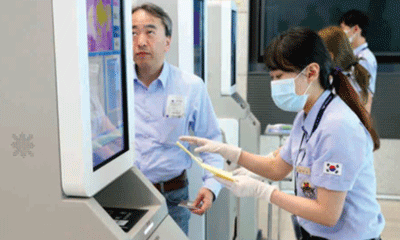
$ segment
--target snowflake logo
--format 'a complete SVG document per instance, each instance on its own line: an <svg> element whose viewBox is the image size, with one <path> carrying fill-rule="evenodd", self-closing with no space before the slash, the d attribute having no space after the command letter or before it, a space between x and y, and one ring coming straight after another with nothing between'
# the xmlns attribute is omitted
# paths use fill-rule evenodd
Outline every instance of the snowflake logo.
<svg viewBox="0 0 400 240"><path fill-rule="evenodd" d="M24 133L20 133L19 137L15 134L12 136L15 141L10 145L16 149L13 154L13 156L17 156L19 153L23 158L28 154L32 157L34 156L33 152L31 150L34 146L35 145L31 142L29 142L33 139L33 135L32 134L28 134L30 135L26 137Z"/></svg>

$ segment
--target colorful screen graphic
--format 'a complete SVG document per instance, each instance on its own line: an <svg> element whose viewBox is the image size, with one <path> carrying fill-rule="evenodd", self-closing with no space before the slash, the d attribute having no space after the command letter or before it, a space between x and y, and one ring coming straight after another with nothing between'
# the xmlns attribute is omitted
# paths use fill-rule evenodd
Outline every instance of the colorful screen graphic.
<svg viewBox="0 0 400 240"><path fill-rule="evenodd" d="M127 134L124 130L127 126L124 120L126 117L126 111L124 111L126 103L123 92L125 82L123 80L123 67L121 45L122 38L121 35L121 9L120 0L87 0L87 19L89 62L90 94L91 108L91 122L92 136L93 158L93 167L95 171L110 161L126 150Z"/></svg>

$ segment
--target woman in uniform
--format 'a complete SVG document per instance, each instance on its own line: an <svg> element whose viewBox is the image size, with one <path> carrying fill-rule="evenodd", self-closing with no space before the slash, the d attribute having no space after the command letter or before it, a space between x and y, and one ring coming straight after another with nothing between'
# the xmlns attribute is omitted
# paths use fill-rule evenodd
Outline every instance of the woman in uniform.
<svg viewBox="0 0 400 240"><path fill-rule="evenodd" d="M336 26L330 26L318 31L319 36L323 39L333 59L335 67L339 67L343 72L349 79L351 84L359 95L364 106L369 113L371 112L372 100L369 96L370 92L369 86L370 82L370 75L368 71L359 63L359 59L354 55L350 42L347 37L344 31L340 27Z"/></svg>
<svg viewBox="0 0 400 240"><path fill-rule="evenodd" d="M376 198L376 180L373 162L373 151L379 148L379 138L371 124L371 119L349 81L338 69L333 69L330 55L322 39L313 31L303 28L292 28L276 37L266 49L265 62L270 71L271 80L271 95L276 105L283 110L298 112L290 135L285 144L273 158L251 154L237 147L201 138L184 136L179 139L197 145L196 152L211 152L218 153L226 159L237 163L252 172L277 182L294 170L295 195L286 194L273 186L259 181L247 175L236 175L233 182L217 178L222 183L238 197L256 197L264 199L297 216L303 239L349 239L353 240L378 239L384 227L385 222Z"/></svg>

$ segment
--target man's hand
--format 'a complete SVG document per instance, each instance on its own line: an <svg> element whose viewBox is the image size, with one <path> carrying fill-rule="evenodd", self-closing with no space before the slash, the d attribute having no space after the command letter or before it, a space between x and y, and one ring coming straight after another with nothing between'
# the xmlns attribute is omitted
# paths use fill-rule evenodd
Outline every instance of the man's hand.
<svg viewBox="0 0 400 240"><path fill-rule="evenodd" d="M202 215L212 206L214 194L213 195L212 191L204 187L202 187L199 191L197 197L193 203L194 206L199 208L201 209L195 210L191 210L191 212L198 215Z"/></svg>

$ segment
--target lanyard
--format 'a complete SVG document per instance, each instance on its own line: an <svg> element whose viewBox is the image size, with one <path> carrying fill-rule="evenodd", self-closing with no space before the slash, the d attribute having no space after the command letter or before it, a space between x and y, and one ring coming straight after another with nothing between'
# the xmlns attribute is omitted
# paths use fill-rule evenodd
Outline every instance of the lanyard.
<svg viewBox="0 0 400 240"><path fill-rule="evenodd" d="M311 132L309 137L306 139L306 143L308 142L312 135L318 127L324 113L327 107L328 106L335 96L332 92L330 94L325 100L320 108L315 121ZM297 156L296 155L295 165L296 167L302 162L306 155L305 152L299 162L298 159L301 149L302 143L306 136L306 132L304 132L299 146L299 150ZM297 183L296 185L298 173L296 171L295 178L295 194L297 197Z"/></svg>
<svg viewBox="0 0 400 240"><path fill-rule="evenodd" d="M320 109L318 113L315 121L314 124L313 128L310 135L306 141L307 143L309 139L310 139L312 135L315 131L319 125L321 119L323 114L327 107L333 99L336 96L331 92L330 94L325 100Z"/></svg>

